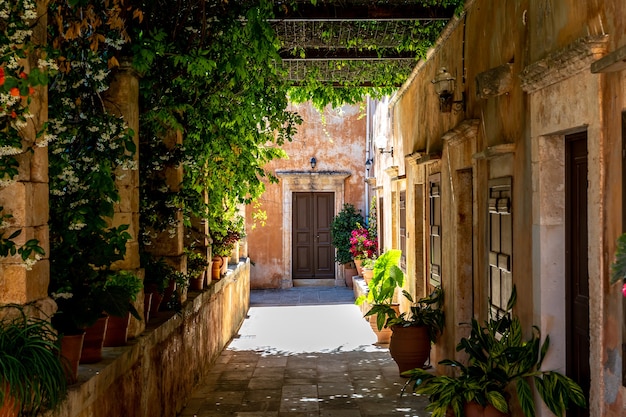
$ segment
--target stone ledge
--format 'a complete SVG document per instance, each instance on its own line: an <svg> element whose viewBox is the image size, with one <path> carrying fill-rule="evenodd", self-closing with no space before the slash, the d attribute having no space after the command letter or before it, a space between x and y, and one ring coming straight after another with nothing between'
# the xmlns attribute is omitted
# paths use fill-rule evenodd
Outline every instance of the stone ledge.
<svg viewBox="0 0 626 417"><path fill-rule="evenodd" d="M190 291L187 302L180 313L163 313L146 327L146 331L122 347L104 348L102 361L96 364L83 365L79 366L79 381L70 387L67 400L56 413L47 413L47 417L99 417L122 416L145 417L171 417L182 409L196 384L207 374L212 364L238 330L249 308L249 281L250 263L248 258L240 261L238 265L230 265L228 275L217 281L213 281L209 287L201 292Z"/></svg>

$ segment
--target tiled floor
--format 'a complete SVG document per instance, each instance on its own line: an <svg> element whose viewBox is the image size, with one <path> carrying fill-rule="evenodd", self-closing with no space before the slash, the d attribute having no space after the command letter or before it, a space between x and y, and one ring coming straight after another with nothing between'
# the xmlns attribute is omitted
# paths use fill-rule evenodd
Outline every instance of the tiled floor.
<svg viewBox="0 0 626 417"><path fill-rule="evenodd" d="M223 352L207 377L197 388L180 416L215 417L227 416L248 417L361 417L414 416L426 417L429 413L424 412L425 399L408 394L400 396L405 380L399 376L397 367L389 355L387 346L375 346L376 337L356 306L351 288L322 288L251 291L250 312L238 335Z"/></svg>

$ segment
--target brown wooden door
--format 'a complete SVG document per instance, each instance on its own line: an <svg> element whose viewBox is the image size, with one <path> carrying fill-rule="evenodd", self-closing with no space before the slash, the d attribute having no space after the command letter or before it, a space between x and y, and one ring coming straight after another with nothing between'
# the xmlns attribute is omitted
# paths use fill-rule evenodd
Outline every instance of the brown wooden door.
<svg viewBox="0 0 626 417"><path fill-rule="evenodd" d="M582 132L566 136L566 237L566 259L567 341L567 374L582 386L583 392L588 395L590 386L590 356L588 255L587 205L588 199L587 189L588 185L587 172L587 132ZM568 410L568 417L574 416L578 417L589 416L588 410L578 409Z"/></svg>
<svg viewBox="0 0 626 417"><path fill-rule="evenodd" d="M292 279L334 279L335 275L334 260L334 250L331 244L330 224L334 215L334 192L298 192L293 194L293 209L292 242L293 264Z"/></svg>

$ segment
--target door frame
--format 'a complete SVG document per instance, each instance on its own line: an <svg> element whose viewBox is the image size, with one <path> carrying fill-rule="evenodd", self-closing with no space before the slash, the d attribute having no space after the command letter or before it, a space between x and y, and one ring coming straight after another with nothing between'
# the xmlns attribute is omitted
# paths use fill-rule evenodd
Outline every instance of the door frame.
<svg viewBox="0 0 626 417"><path fill-rule="evenodd" d="M342 207L345 201L345 180L353 174L347 171L310 172L304 171L282 171L278 170L275 175L280 179L282 187L282 215L283 237L282 241L283 255L283 271L281 279L281 288L292 288L294 284L291 274L293 261L292 258L292 228L293 206L293 192L334 192L334 204L335 216ZM340 275L340 270L339 265L335 262L335 273L334 286L345 286L345 281L344 277Z"/></svg>

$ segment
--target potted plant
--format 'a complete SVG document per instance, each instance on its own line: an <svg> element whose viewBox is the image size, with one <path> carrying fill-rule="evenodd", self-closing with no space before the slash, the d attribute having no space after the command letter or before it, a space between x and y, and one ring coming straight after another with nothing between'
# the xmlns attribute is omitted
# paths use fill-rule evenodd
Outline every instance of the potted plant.
<svg viewBox="0 0 626 417"><path fill-rule="evenodd" d="M111 313L107 325L107 329L104 340L103 346L121 346L125 344L127 340L128 327L130 323L131 315L138 320L142 320L134 304L137 300L137 296L143 287L143 282L137 275L130 271L122 270L111 272L106 281L104 286L106 291L118 296L114 298L121 303L115 309L115 313Z"/></svg>
<svg viewBox="0 0 626 417"><path fill-rule="evenodd" d="M368 290L367 294L359 296L355 302L358 306L366 302L371 308L366 312L365 317L369 319L372 329L376 332L378 339L378 343L388 343L391 335L391 330L387 329L386 322L390 317L396 317L398 313L398 306L394 302L395 293L397 288L402 287L404 280L404 274L398 265L401 254L400 250L393 249L383 253L374 263L372 279L368 285Z"/></svg>
<svg viewBox="0 0 626 417"><path fill-rule="evenodd" d="M166 288L169 286L170 277L174 271L173 267L166 263L163 258L157 258L147 253L143 253L141 257L141 266L145 269L144 288L145 295L151 294L151 301L149 311L149 315L153 317L157 315L164 297Z"/></svg>
<svg viewBox="0 0 626 417"><path fill-rule="evenodd" d="M245 229L243 216L236 215L230 220L224 220L224 225L220 228L212 229L210 232L212 243L213 262L212 273L212 279L218 279L227 272L228 264L228 260L235 246L240 239L245 236L244 227Z"/></svg>
<svg viewBox="0 0 626 417"><path fill-rule="evenodd" d="M187 271L191 288L195 290L202 290L204 283L206 270L209 265L209 263L206 256L192 249L186 250L187 258Z"/></svg>
<svg viewBox="0 0 626 417"><path fill-rule="evenodd" d="M27 316L22 306L12 305L3 306L3 313L7 313L0 322L0 415L5 416L30 415L37 415L44 410L53 410L64 400L67 388L65 371L59 355L59 341L56 333L49 322L45 320Z"/></svg>
<svg viewBox="0 0 626 417"><path fill-rule="evenodd" d="M369 285L373 277L373 271L377 258L365 258L363 259L362 259L360 264L361 268L361 275L362 275L365 282Z"/></svg>
<svg viewBox="0 0 626 417"><path fill-rule="evenodd" d="M352 282L352 278L356 264L353 268L353 258L349 248L351 247L350 240L352 230L356 229L358 224L364 224L364 219L360 212L351 204L345 203L342 208L336 216L334 216L330 224L331 234L331 243L336 249L335 261L344 266L344 272L347 286L351 286Z"/></svg>
<svg viewBox="0 0 626 417"><path fill-rule="evenodd" d="M434 417L443 417L450 408L458 416L467 415L475 410L483 411L487 408L494 408L501 413L509 413L508 401L516 401L526 417L535 416L535 406L531 382L535 386L541 399L550 411L560 417L572 403L580 407L585 407L586 400L580 386L570 378L555 371L545 371L541 369L544 358L549 348L549 335L541 344L541 334L535 325L529 339L524 339L520 320L510 313L516 301L516 290L514 286L508 303L506 313L500 317L491 317L481 326L476 319L472 319L470 337L462 338L455 350L465 352L468 358L467 365L455 360L444 360L439 363L451 367L455 372L455 376L436 376L421 369L414 369L404 373L413 384L413 392L430 396L430 403L427 408Z"/></svg>
<svg viewBox="0 0 626 417"><path fill-rule="evenodd" d="M377 240L370 237L370 234L367 228L363 227L361 224L357 224L356 228L351 231L350 241L350 252L358 269L362 267L362 261L365 259L372 259L376 257L378 248L377 247Z"/></svg>
<svg viewBox="0 0 626 417"><path fill-rule="evenodd" d="M403 296L411 303L410 310L399 315L389 315L385 325L391 329L392 333L389 346L390 353L398 366L400 374L414 368L423 368L430 357L431 346L442 332L445 324L445 320L443 308L443 290L438 286L431 294L414 302L412 296L406 290L402 290Z"/></svg>

